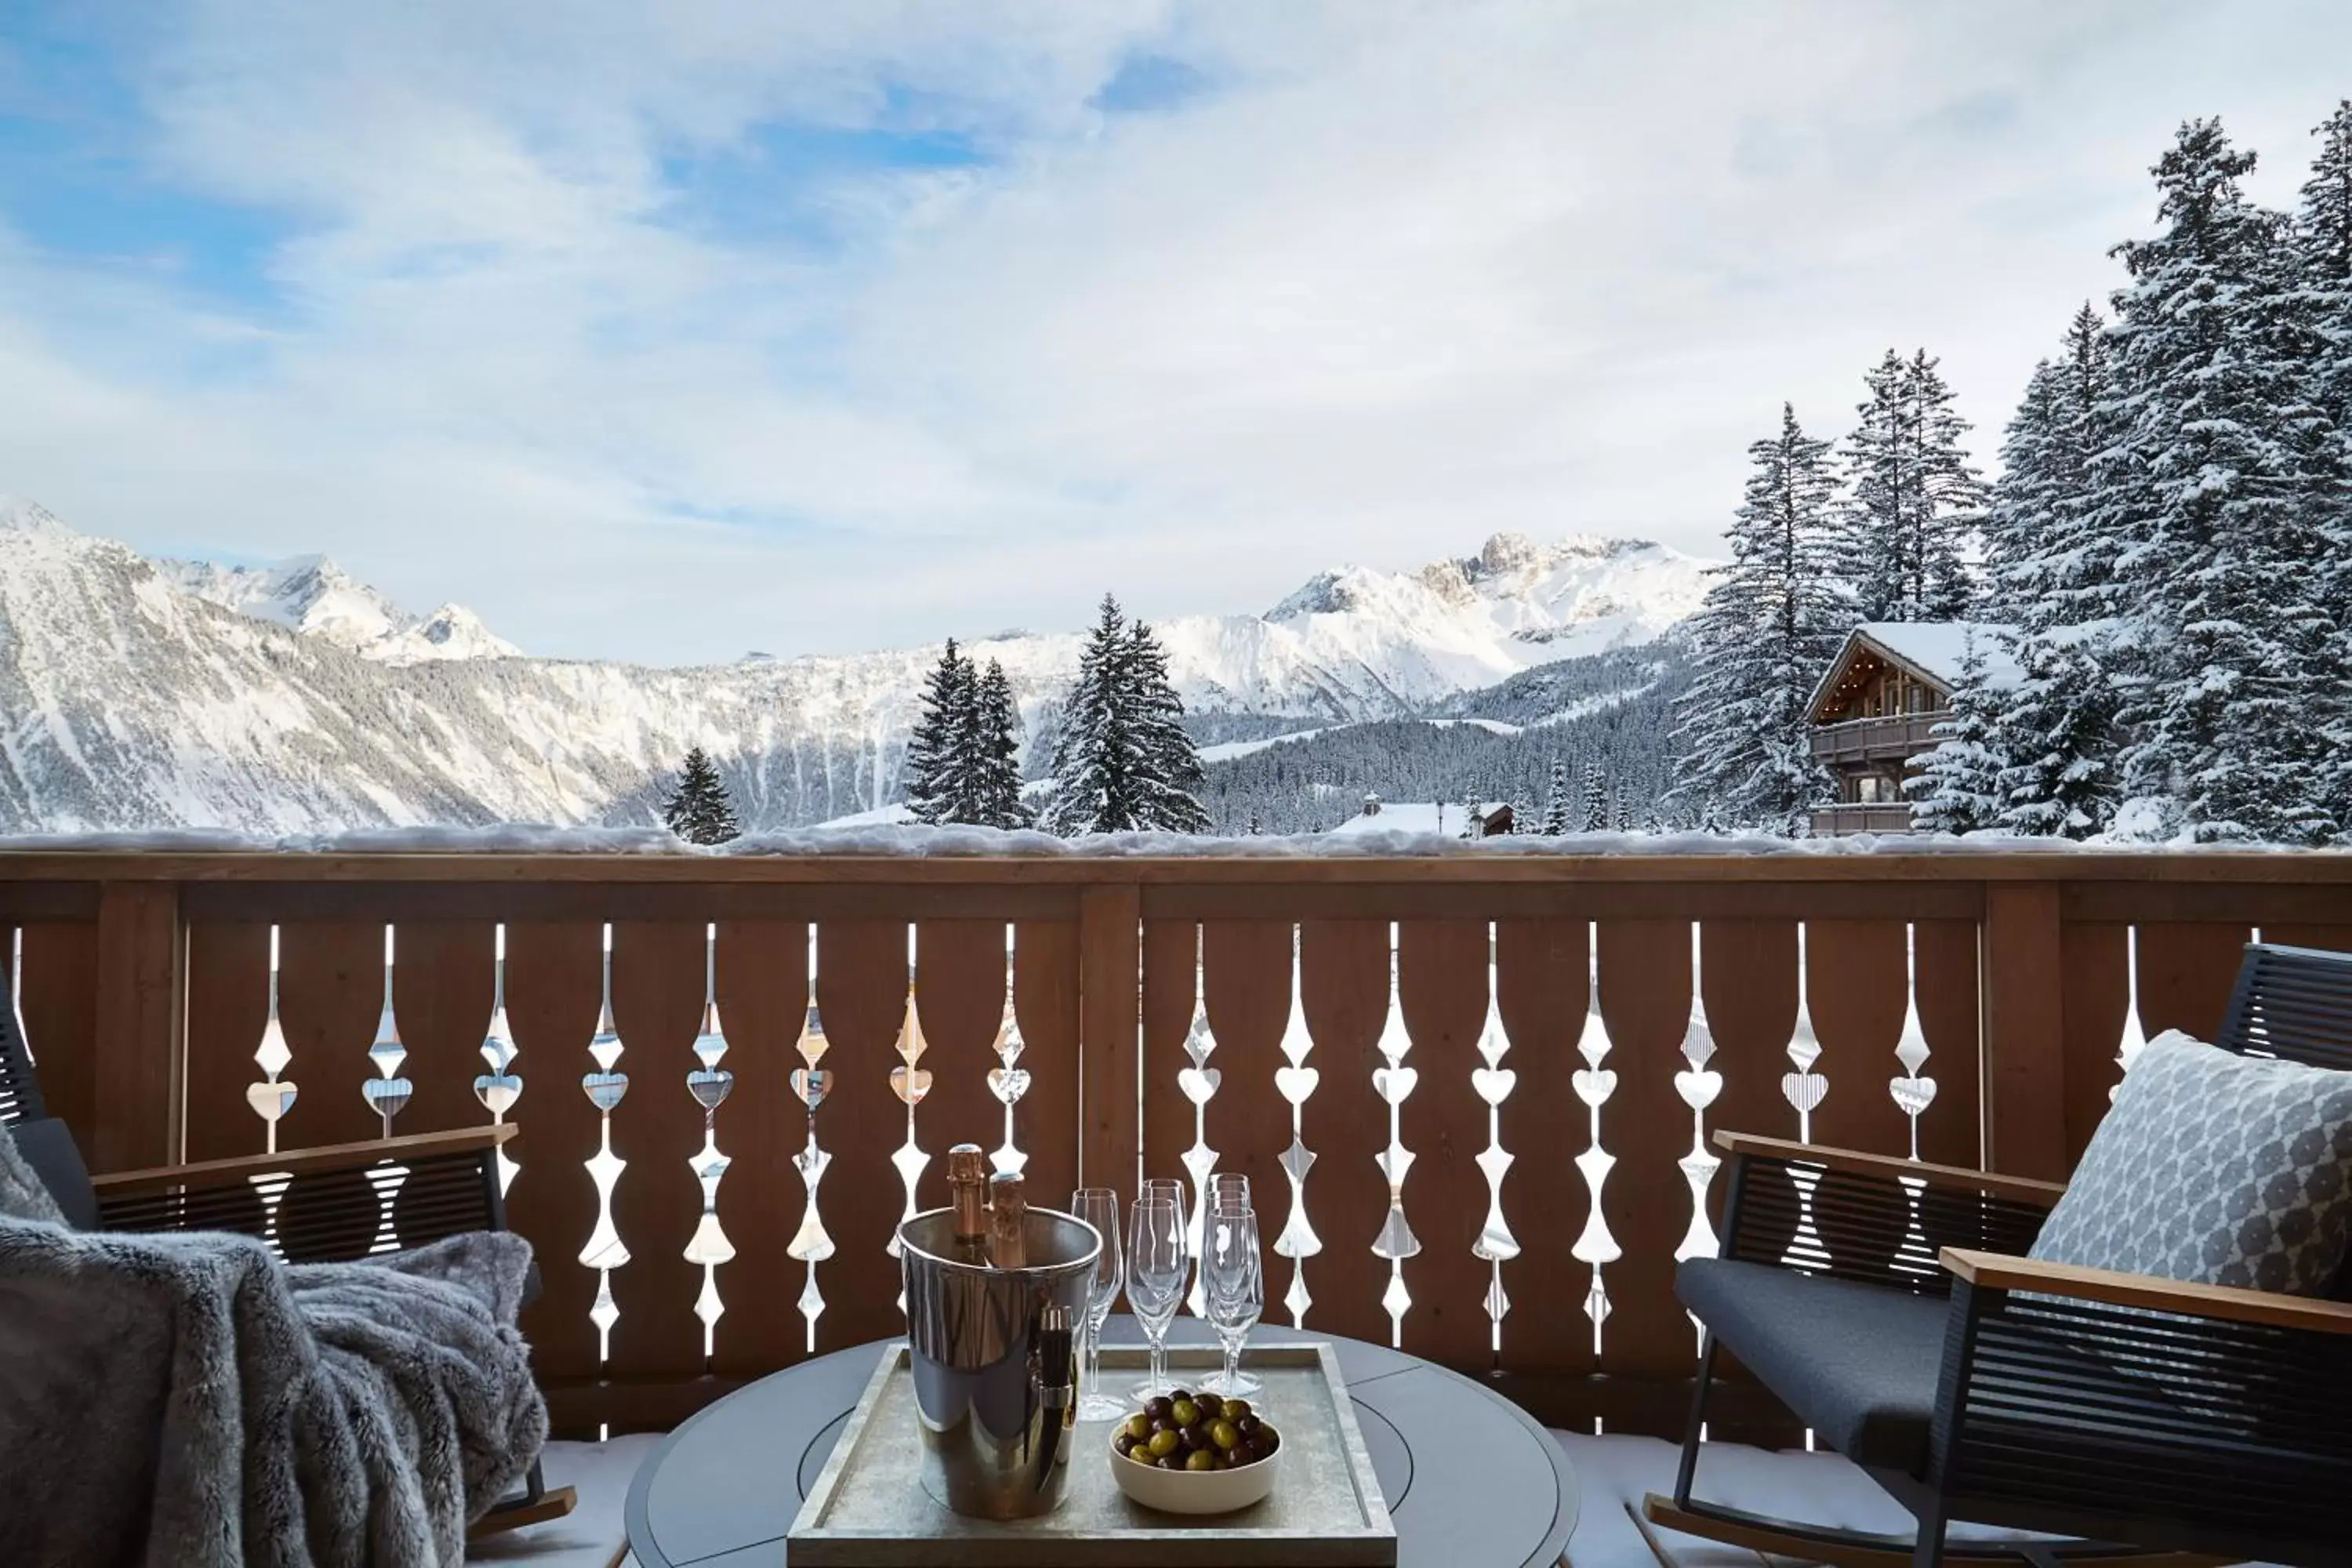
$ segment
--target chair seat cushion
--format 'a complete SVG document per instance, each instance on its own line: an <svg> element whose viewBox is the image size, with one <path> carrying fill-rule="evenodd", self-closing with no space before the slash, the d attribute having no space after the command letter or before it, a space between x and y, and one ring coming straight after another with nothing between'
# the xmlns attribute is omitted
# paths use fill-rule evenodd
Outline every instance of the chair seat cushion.
<svg viewBox="0 0 2352 1568"><path fill-rule="evenodd" d="M23 1121L0 1132L0 1139L8 1139L39 1185L29 1192L16 1186L0 1173L0 1212L25 1218L58 1219L74 1228L91 1229L97 1222L96 1204L89 1176L66 1123L54 1118Z"/></svg>
<svg viewBox="0 0 2352 1568"><path fill-rule="evenodd" d="M1857 1464L1921 1473L1925 1468L1948 1309L1948 1300L1888 1287L1810 1275L1761 1263L1695 1258L1678 1265L1675 1288L1684 1304L1824 1442Z"/></svg>

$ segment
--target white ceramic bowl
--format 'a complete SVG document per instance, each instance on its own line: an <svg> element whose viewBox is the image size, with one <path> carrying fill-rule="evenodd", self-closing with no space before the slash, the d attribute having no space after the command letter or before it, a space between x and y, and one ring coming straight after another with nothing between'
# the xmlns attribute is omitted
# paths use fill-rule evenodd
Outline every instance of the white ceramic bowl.
<svg viewBox="0 0 2352 1568"><path fill-rule="evenodd" d="M1278 1447L1270 1457L1251 1465L1231 1469L1202 1471L1166 1470L1120 1456L1114 1445L1124 1422L1111 1424L1105 1440L1107 1458L1118 1486L1129 1498L1146 1507L1166 1512L1184 1514L1219 1514L1244 1509L1264 1500L1273 1490L1285 1449Z"/></svg>

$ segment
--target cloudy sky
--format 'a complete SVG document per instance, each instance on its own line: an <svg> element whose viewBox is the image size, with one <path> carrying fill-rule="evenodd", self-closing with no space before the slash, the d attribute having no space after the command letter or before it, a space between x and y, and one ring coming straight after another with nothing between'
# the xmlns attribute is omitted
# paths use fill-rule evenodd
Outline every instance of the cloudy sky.
<svg viewBox="0 0 2352 1568"><path fill-rule="evenodd" d="M1988 453L2027 372L2077 302L2115 284L2105 247L2149 224L2148 167L2184 115L2215 113L2263 156L2256 194L2290 200L2318 121L2352 86L2352 5L2141 0L1945 4L1069 0L11 0L0 8L0 489L143 549L247 561L324 550L418 608L456 598L532 651L669 661L867 647L1077 621L1107 586L1149 615L1262 609L1315 570L1347 560L1395 567L1472 551L1492 531L1625 532L1708 551L1783 397L1822 433L1843 434L1867 364L1889 345L1939 353Z"/></svg>

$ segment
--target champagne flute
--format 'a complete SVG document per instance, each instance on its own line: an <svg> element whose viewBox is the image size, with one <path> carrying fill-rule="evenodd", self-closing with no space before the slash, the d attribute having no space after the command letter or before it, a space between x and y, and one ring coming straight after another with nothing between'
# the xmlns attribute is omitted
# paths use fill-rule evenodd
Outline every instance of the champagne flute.
<svg viewBox="0 0 2352 1568"><path fill-rule="evenodd" d="M1245 1210L1252 1207L1250 1179L1246 1173L1222 1172L1212 1174L1208 1200L1212 1212L1221 1205L1231 1205Z"/></svg>
<svg viewBox="0 0 2352 1568"><path fill-rule="evenodd" d="M1139 1190L1139 1199L1168 1201L1176 1208L1180 1239L1183 1249L1184 1273L1179 1290L1178 1314L1189 1305L1199 1306L1192 1300L1192 1267L1198 1254L1197 1218L1193 1215L1186 1184L1179 1178L1153 1178L1145 1180ZM1146 1401L1157 1394L1149 1380L1134 1385L1134 1398Z"/></svg>
<svg viewBox="0 0 2352 1568"><path fill-rule="evenodd" d="M1246 1205L1223 1201L1204 1221L1202 1274L1208 1317L1223 1348L1223 1368L1202 1386L1221 1395L1247 1398L1260 1392L1261 1381L1240 1371L1240 1354L1247 1335L1261 1319L1265 1297L1256 1216Z"/></svg>
<svg viewBox="0 0 2352 1568"><path fill-rule="evenodd" d="M1163 1197L1143 1197L1132 1205L1127 1262L1128 1300L1145 1332L1150 1349L1149 1375L1140 1396L1148 1401L1169 1392L1165 1377L1165 1337L1183 1298L1186 1274L1182 1211Z"/></svg>
<svg viewBox="0 0 2352 1568"><path fill-rule="evenodd" d="M1124 1282L1119 1204L1117 1192L1108 1188L1081 1188L1073 1194L1072 1215L1096 1228L1102 1241L1096 1268L1089 1279L1086 1319L1087 1339L1078 1419L1088 1422L1120 1418L1128 1413L1123 1404L1102 1389L1100 1379L1100 1334Z"/></svg>

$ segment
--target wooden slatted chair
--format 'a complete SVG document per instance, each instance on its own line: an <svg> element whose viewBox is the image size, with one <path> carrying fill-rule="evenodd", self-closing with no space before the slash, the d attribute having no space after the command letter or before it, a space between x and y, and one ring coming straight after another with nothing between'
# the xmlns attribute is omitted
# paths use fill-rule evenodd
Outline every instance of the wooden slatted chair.
<svg viewBox="0 0 2352 1568"><path fill-rule="evenodd" d="M333 1262L358 1259L376 1250L384 1208L370 1173L394 1162L406 1171L393 1205L392 1223L400 1245L417 1246L468 1231L506 1228L495 1152L516 1130L502 1125L89 1176L68 1124L47 1114L30 1054L8 1004L8 973L0 967L0 1119L71 1226L131 1232L227 1231L262 1238L289 1262ZM470 1529L477 1538L562 1517L576 1505L573 1488L547 1489L535 1460L522 1490L503 1500ZM257 1177L280 1188L272 1226ZM538 1294L534 1265L525 1299Z"/></svg>
<svg viewBox="0 0 2352 1568"><path fill-rule="evenodd" d="M1731 1162L1719 1257L1681 1264L1676 1292L1705 1326L1697 1383L1673 1497L1644 1500L1646 1521L1739 1547L1852 1568L1938 1568L1938 1564L2268 1561L2305 1568L2342 1568L2352 1563L2352 1261L2327 1299L2289 1296L2031 1261L2025 1257L2063 1186L1733 1133L1717 1135ZM1719 1354L1727 1349L1829 1445L1867 1472L1918 1521L1911 1539L1799 1524L1692 1500L1700 1435ZM2217 1043L2233 1051L2352 1070L2352 955L2251 943ZM1965 1521L2072 1539L1946 1547L1947 1524Z"/></svg>

